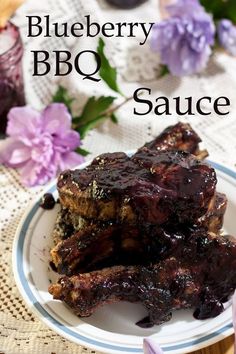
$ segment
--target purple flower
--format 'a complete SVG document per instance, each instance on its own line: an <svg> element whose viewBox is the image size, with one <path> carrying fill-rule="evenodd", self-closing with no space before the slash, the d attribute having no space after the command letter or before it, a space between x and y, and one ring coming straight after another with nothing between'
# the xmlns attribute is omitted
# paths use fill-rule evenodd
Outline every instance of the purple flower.
<svg viewBox="0 0 236 354"><path fill-rule="evenodd" d="M198 0L177 0L175 4L167 7L167 10L170 16L169 18L153 26L151 42L151 48L160 54L162 64L166 65L171 73L176 76L190 75L199 72L206 67L210 55L212 51L210 46L214 44L215 27L211 15L207 14L204 9L200 4Z"/></svg>
<svg viewBox="0 0 236 354"><path fill-rule="evenodd" d="M217 28L218 36L220 44L231 54L234 56L236 56L236 27L231 21L227 19L224 19L220 21Z"/></svg>
<svg viewBox="0 0 236 354"><path fill-rule="evenodd" d="M163 354L163 352L159 345L158 344L154 339L146 338L145 338L143 342L143 344L144 354Z"/></svg>
<svg viewBox="0 0 236 354"><path fill-rule="evenodd" d="M8 122L7 131L8 137L0 154L0 163L4 163L8 167L18 168L21 174L23 183L28 186L40 185L44 184L54 177L60 171L72 167L83 162L83 157L72 151L81 145L80 135L71 129L71 116L64 104L54 103L45 108L42 114L28 106L12 108L8 115Z"/></svg>

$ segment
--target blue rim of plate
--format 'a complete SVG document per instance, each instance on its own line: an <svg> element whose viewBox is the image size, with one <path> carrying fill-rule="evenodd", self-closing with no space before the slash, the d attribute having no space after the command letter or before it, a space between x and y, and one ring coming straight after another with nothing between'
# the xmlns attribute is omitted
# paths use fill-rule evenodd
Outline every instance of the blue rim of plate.
<svg viewBox="0 0 236 354"><path fill-rule="evenodd" d="M83 342L90 346L90 345L99 347L99 350L108 349L125 353L143 353L142 348L126 347L104 343L79 334L73 331L57 320L49 313L45 309L36 299L30 288L26 277L25 276L23 268L23 252L25 236L32 219L38 210L39 208L39 201L37 201L31 209L24 221L18 233L19 236L17 242L15 250L15 258L17 273L20 280L20 283L30 303L33 304L35 310L40 313L40 315L47 319L47 321L57 328L59 333L63 332L73 340L78 340ZM175 345L167 346L163 346L163 351L166 352L183 349L195 346L206 341L208 341L220 335L233 328L232 322L228 324L210 334L194 340ZM220 164L208 160L211 166L236 180L236 172ZM50 188L45 192L52 193L56 191L56 184Z"/></svg>

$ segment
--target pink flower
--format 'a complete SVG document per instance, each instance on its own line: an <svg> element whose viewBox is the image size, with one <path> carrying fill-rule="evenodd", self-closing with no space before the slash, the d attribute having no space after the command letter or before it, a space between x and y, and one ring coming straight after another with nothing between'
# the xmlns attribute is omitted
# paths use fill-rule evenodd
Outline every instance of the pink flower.
<svg viewBox="0 0 236 354"><path fill-rule="evenodd" d="M22 178L23 183L28 186L40 185L44 184L54 177L59 171L73 167L83 162L83 157L73 151L81 145L80 136L77 132L71 129L71 116L65 105L60 103L54 103L45 108L41 113L28 106L12 108L8 115L8 122L7 131L8 137L5 142L4 147L0 153L0 162L9 167L18 168Z"/></svg>
<svg viewBox="0 0 236 354"><path fill-rule="evenodd" d="M163 354L163 352L162 350L156 341L156 340L150 338L150 337L143 339L143 344L144 354Z"/></svg>

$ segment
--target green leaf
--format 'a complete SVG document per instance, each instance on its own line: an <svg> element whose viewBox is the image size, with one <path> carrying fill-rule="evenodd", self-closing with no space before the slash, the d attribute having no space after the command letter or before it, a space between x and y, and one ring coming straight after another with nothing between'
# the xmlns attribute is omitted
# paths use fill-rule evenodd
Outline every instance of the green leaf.
<svg viewBox="0 0 236 354"><path fill-rule="evenodd" d="M160 70L159 78L161 78L170 73L168 67L165 65L161 65Z"/></svg>
<svg viewBox="0 0 236 354"><path fill-rule="evenodd" d="M109 108L116 98L111 96L102 96L97 98L93 96L89 98L84 107L80 117L75 118L72 123L76 123L79 126L94 120L96 118L102 114Z"/></svg>
<svg viewBox="0 0 236 354"><path fill-rule="evenodd" d="M112 113L111 116L111 121L116 124L118 123L118 119L114 113Z"/></svg>
<svg viewBox="0 0 236 354"><path fill-rule="evenodd" d="M70 113L71 113L71 109L72 103L74 100L74 98L70 97L67 89L62 86L59 86L57 90L53 96L52 98L52 102L57 103L64 103L67 107Z"/></svg>
<svg viewBox="0 0 236 354"><path fill-rule="evenodd" d="M97 98L93 96L94 97L90 97L86 103L80 116L73 119L73 123L74 129L75 129L80 133L81 139L83 139L89 130L93 129L97 124L99 121L104 120L110 116L106 116L106 113L109 108L112 104L116 98L111 96L102 96Z"/></svg>
<svg viewBox="0 0 236 354"><path fill-rule="evenodd" d="M212 13L213 16L215 20L219 20L225 18L232 20L236 25L236 5L235 0L229 0L225 1L221 0L200 0L201 4L203 5L207 12Z"/></svg>
<svg viewBox="0 0 236 354"><path fill-rule="evenodd" d="M104 42L102 38L99 38L99 43L97 48L97 52L99 55L101 59L101 67L99 71L100 76L107 85L114 91L122 95L123 96L122 92L121 92L117 83L117 72L116 68L112 67L109 62L104 52L105 43Z"/></svg>
<svg viewBox="0 0 236 354"><path fill-rule="evenodd" d="M81 139L84 139L85 135L89 132L88 131L96 127L97 124L103 120L104 120L108 117L100 116L96 118L85 124L81 126L77 129L80 134Z"/></svg>
<svg viewBox="0 0 236 354"><path fill-rule="evenodd" d="M74 151L83 156L86 156L90 154L90 152L86 150L81 148L82 147L79 147Z"/></svg>

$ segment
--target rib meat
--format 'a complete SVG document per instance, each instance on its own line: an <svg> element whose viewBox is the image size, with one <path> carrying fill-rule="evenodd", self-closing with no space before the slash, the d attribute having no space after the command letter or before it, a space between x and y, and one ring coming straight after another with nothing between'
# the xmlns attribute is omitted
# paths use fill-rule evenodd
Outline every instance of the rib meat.
<svg viewBox="0 0 236 354"><path fill-rule="evenodd" d="M156 264L148 266L112 267L89 273L75 275L71 277L65 276L59 279L58 283L50 286L49 291L55 299L61 300L68 304L78 316L90 316L99 306L119 301L141 302L147 310L149 316L145 321L141 321L140 325L150 326L154 324L159 324L170 319L172 311L184 308L193 308L196 318L203 319L216 316L223 311L223 302L226 301L236 287L236 242L229 241L226 237L221 237L199 230L190 232L188 239L181 246L176 248L174 255Z"/></svg>
<svg viewBox="0 0 236 354"><path fill-rule="evenodd" d="M136 264L146 264L152 261L157 261L168 256L177 247L178 243L183 242L185 235L181 231L174 235L170 228L166 227L164 230L161 226L149 225L142 225L138 226L128 225L91 225L67 239L58 243L51 251L52 260L59 273L70 275L79 272L83 272L102 268L105 266L119 264L127 265Z"/></svg>
<svg viewBox="0 0 236 354"><path fill-rule="evenodd" d="M223 227L224 217L226 211L227 205L227 198L225 194L220 193L216 193L214 198L210 204L207 213L198 220L197 225L202 226L203 226L209 231L213 233L218 234L222 228Z"/></svg>
<svg viewBox="0 0 236 354"><path fill-rule="evenodd" d="M149 150L145 146L130 158L124 153L103 154L94 159L91 165L82 170L66 171L61 174L58 181L58 188L60 201L63 206L85 218L126 223L145 223L161 224L174 220L181 222L194 222L205 214L214 195L216 183L216 175L214 169L198 160L191 154L180 151L165 151Z"/></svg>
<svg viewBox="0 0 236 354"><path fill-rule="evenodd" d="M179 150L188 152L195 155L198 159L202 160L208 156L208 152L205 150L200 151L199 144L201 141L200 137L196 133L189 124L180 122L175 125L167 128L158 136L152 141L144 145L146 147L150 150L156 150L160 151L167 150Z"/></svg>
<svg viewBox="0 0 236 354"><path fill-rule="evenodd" d="M189 227L181 225L163 225L163 226L147 224L135 225L108 223L81 221L79 225L75 223L79 219L64 210L63 213L62 225L64 225L64 240L60 240L51 251L52 260L59 273L69 275L79 271L82 272L98 269L109 264L113 265L118 264L144 264L153 261L158 261L170 255L176 247L177 243L184 242L189 231ZM222 226L227 202L225 195L217 193L213 204L207 212L205 216L199 219L197 227L205 227L209 232L218 233ZM76 227L81 229L75 232ZM172 232L177 229L179 232ZM65 220L68 222L65 226Z"/></svg>
<svg viewBox="0 0 236 354"><path fill-rule="evenodd" d="M100 223L99 221L88 219L83 218L79 215L71 212L67 209L62 207L58 213L56 223L53 232L53 237L55 245L59 242L68 238L74 234L79 231L85 231L86 227L94 226L96 230L102 229L114 223L110 222L106 222ZM213 198L205 215L198 219L197 225L204 226L207 230L216 234L220 231L223 225L224 215L226 210L227 204L227 200L226 195L220 193L216 193L215 197Z"/></svg>

